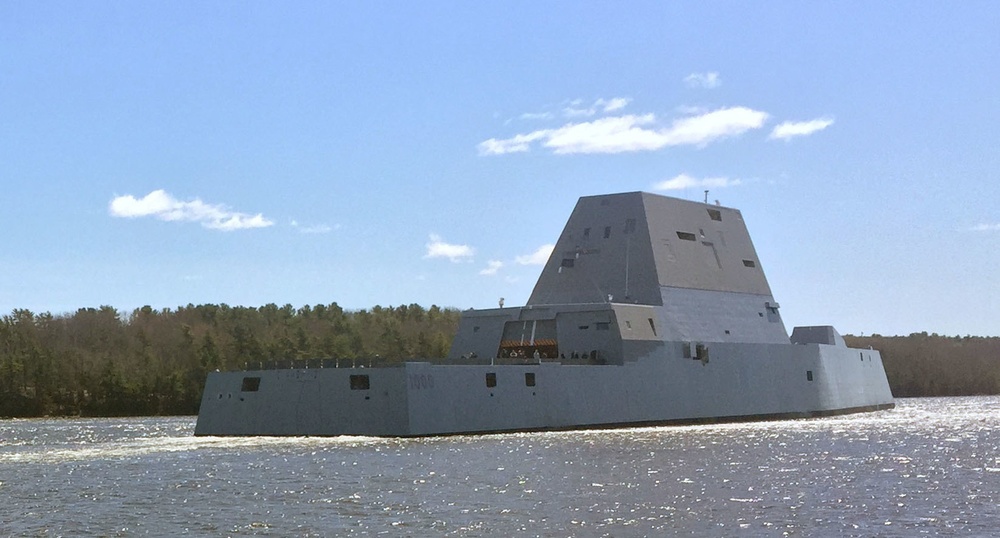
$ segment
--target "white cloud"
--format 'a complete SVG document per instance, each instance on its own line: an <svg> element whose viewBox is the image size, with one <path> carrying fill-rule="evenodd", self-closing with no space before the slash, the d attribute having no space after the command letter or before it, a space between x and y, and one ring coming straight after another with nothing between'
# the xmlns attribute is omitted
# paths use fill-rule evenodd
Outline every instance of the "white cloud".
<svg viewBox="0 0 1000 538"><path fill-rule="evenodd" d="M656 132L642 127L656 121L652 113L642 116L629 115L603 118L588 122L569 124L557 129L551 130L544 134L544 146L550 148L557 154L586 153L616 153L628 151L651 150L662 147Z"/></svg>
<svg viewBox="0 0 1000 538"><path fill-rule="evenodd" d="M684 78L684 82L688 87L697 88L713 89L721 85L721 80L717 72L708 72L704 73L692 73Z"/></svg>
<svg viewBox="0 0 1000 538"><path fill-rule="evenodd" d="M721 188L740 185L741 181L738 179L731 179L724 177L705 178L699 179L685 174L681 174L673 178L656 183L653 187L654 190L681 190L691 188Z"/></svg>
<svg viewBox="0 0 1000 538"><path fill-rule="evenodd" d="M611 116L591 121L567 124L559 128L538 130L530 133L520 134L508 139L490 139L479 144L479 154L484 155L499 155L530 150L532 143L537 142L559 154L592 153L616 153L636 151L653 151L669 146L688 145L703 146L714 141L741 134L749 130L760 128L769 117L767 113L744 107L730 107L674 120L669 126L656 128L656 118L654 114Z"/></svg>
<svg viewBox="0 0 1000 538"><path fill-rule="evenodd" d="M517 256L515 259L516 263L523 265L544 265L550 256L554 248L555 244L546 244L539 247L533 252L527 255Z"/></svg>
<svg viewBox="0 0 1000 538"><path fill-rule="evenodd" d="M242 229L267 227L273 225L273 221L267 219L261 214L252 215L233 211L221 204L208 204L196 198L190 201L180 201L161 189L152 192L138 199L131 195L114 197L108 206L110 216L126 218L152 217L165 221L175 221L198 222L205 228L229 231Z"/></svg>
<svg viewBox="0 0 1000 538"><path fill-rule="evenodd" d="M481 270L478 274L488 276L496 275L499 269L503 267L503 262L496 260L490 260L487 267Z"/></svg>
<svg viewBox="0 0 1000 538"><path fill-rule="evenodd" d="M542 130L524 135L517 135L509 139L503 140L492 138L483 142L478 145L480 155L501 155L509 153L524 152L529 151L531 143L545 137L549 131L547 130Z"/></svg>
<svg viewBox="0 0 1000 538"><path fill-rule="evenodd" d="M771 139L780 139L787 140L799 136L806 136L818 131L825 129L834 123L833 118L819 118L814 120L799 122L794 122L786 121L774 127L769 137Z"/></svg>
<svg viewBox="0 0 1000 538"><path fill-rule="evenodd" d="M971 228L971 231L982 232L987 232L1000 231L1000 223L983 223L975 226Z"/></svg>
<svg viewBox="0 0 1000 538"><path fill-rule="evenodd" d="M669 129L664 132L665 145L684 145L688 144L702 146L710 142L720 139L741 134L749 130L762 127L769 116L766 112L758 111L745 107L730 107L685 118L675 120Z"/></svg>
<svg viewBox="0 0 1000 538"><path fill-rule="evenodd" d="M568 118L583 117L593 116L597 113L596 109L588 107L589 108L579 108L571 106L562 109L563 115Z"/></svg>
<svg viewBox="0 0 1000 538"><path fill-rule="evenodd" d="M426 244L427 250L424 258L433 258L444 257L453 262L459 262L471 258L474 254L474 250L471 246L463 245L451 244L444 242L442 238L435 234L430 234L430 242Z"/></svg>
<svg viewBox="0 0 1000 538"><path fill-rule="evenodd" d="M601 109L606 113L620 110L626 107L631 100L628 98L613 98L609 100L599 99L595 104L604 108Z"/></svg>

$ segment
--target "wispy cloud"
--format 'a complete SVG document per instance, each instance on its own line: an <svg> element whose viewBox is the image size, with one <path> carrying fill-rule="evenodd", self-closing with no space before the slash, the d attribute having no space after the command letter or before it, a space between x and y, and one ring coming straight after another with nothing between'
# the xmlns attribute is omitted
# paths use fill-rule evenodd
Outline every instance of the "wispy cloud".
<svg viewBox="0 0 1000 538"><path fill-rule="evenodd" d="M487 267L479 271L479 275L489 276L496 275L497 273L504 265L502 261L494 260L490 260Z"/></svg>
<svg viewBox="0 0 1000 538"><path fill-rule="evenodd" d="M671 190L681 190L691 188L721 188L740 185L741 181L738 179L732 179L724 177L696 178L686 174L681 174L673 178L659 182L653 185L653 189L662 191Z"/></svg>
<svg viewBox="0 0 1000 538"><path fill-rule="evenodd" d="M692 73L684 78L684 82L688 87L697 88L713 89L721 85L722 81L717 72L708 72L704 73Z"/></svg>
<svg viewBox="0 0 1000 538"><path fill-rule="evenodd" d="M566 101L538 112L528 112L518 115L516 119L524 121L531 121L552 120L560 117L570 119L577 119L591 117L600 114L605 114L622 110L631 102L631 98L624 97L600 98L588 103L582 99L577 99ZM507 120L505 124L511 121Z"/></svg>
<svg viewBox="0 0 1000 538"><path fill-rule="evenodd" d="M515 258L515 262L521 265L544 265L550 256L554 248L554 244L546 244L539 247L532 253L525 255L518 256Z"/></svg>
<svg viewBox="0 0 1000 538"><path fill-rule="evenodd" d="M980 232L987 232L1000 231L1000 223L982 223L975 226L970 229L971 231Z"/></svg>
<svg viewBox="0 0 1000 538"><path fill-rule="evenodd" d="M332 227L325 224L321 224L308 226L302 225L295 220L292 220L289 224L303 234L322 234L329 233L334 230L340 229L340 225L338 224Z"/></svg>
<svg viewBox="0 0 1000 538"><path fill-rule="evenodd" d="M536 113L524 113L517 117L522 120L546 120L553 119L554 114L550 112L540 112Z"/></svg>
<svg viewBox="0 0 1000 538"><path fill-rule="evenodd" d="M787 140L795 137L811 135L828 127L834 123L833 118L819 118L814 120L798 122L786 121L774 127L769 137L771 139L776 139Z"/></svg>
<svg viewBox="0 0 1000 538"><path fill-rule="evenodd" d="M592 106L583 106L583 101L578 99L571 102L561 110L562 115L568 118L585 117L593 116L597 113L597 109Z"/></svg>
<svg viewBox="0 0 1000 538"><path fill-rule="evenodd" d="M609 100L599 99L595 104L603 108L603 112L607 113L620 110L626 107L632 99L626 98L614 98Z"/></svg>
<svg viewBox="0 0 1000 538"><path fill-rule="evenodd" d="M526 152L529 151L531 143L543 138L548 135L548 130L534 131L536 132L520 135L520 134L508 139L499 140L492 138L483 142L478 145L480 155L500 155L510 153Z"/></svg>
<svg viewBox="0 0 1000 538"><path fill-rule="evenodd" d="M430 234L430 240L426 245L427 250L424 258L437 258L442 257L447 258L453 262L458 262L470 259L474 254L474 249L467 245L451 244L446 242L439 236L435 234Z"/></svg>
<svg viewBox="0 0 1000 538"><path fill-rule="evenodd" d="M538 143L558 154L595 153L615 153L658 150L670 146L690 145L701 146L725 138L739 135L749 130L761 128L770 115L766 113L745 107L730 107L673 120L669 125L659 126L655 114L610 116L584 122L570 123L556 129L542 129L505 139L492 138L479 144L478 148L480 155L497 155L529 151L534 143Z"/></svg>
<svg viewBox="0 0 1000 538"><path fill-rule="evenodd" d="M197 198L189 201L180 201L161 189L153 191L140 199L131 195L117 196L109 203L109 214L114 217L129 218L152 217L165 221L197 222L206 228L225 231L232 231L242 229L267 227L273 225L273 221L269 220L259 213L255 215L234 211L222 204L208 204Z"/></svg>

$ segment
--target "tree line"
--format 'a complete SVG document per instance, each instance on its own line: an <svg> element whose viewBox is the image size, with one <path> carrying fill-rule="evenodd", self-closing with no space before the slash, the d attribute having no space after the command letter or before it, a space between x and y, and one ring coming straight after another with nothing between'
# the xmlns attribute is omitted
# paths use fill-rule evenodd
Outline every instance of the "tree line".
<svg viewBox="0 0 1000 538"><path fill-rule="evenodd" d="M872 348L880 351L893 395L897 397L984 395L1000 394L1000 337L956 336L952 337L922 332L903 336L883 336L876 334L866 337L844 336L850 347Z"/></svg>
<svg viewBox="0 0 1000 538"><path fill-rule="evenodd" d="M319 358L364 359L382 357L398 361L446 356L458 323L459 311L435 306L426 309L416 304L347 311L334 304L298 307L269 304L258 308L210 304L158 310L147 306L125 314L109 306L81 309L67 315L37 314L20 308L0 319L0 417L65 416L175 415L197 413L207 372L262 364L275 359L291 361Z"/></svg>
<svg viewBox="0 0 1000 538"><path fill-rule="evenodd" d="M168 415L197 413L207 372L258 366L277 359L286 363L320 358L395 361L446 356L458 324L459 310L434 306L426 309L416 304L346 311L334 303L300 307L270 304L258 308L210 304L158 310L146 306L125 314L109 306L79 309L73 314L55 315L18 309L0 319L0 417L65 416ZM880 350L893 394L900 397L1000 394L1000 337L952 337L916 332L908 336L844 336L850 346Z"/></svg>

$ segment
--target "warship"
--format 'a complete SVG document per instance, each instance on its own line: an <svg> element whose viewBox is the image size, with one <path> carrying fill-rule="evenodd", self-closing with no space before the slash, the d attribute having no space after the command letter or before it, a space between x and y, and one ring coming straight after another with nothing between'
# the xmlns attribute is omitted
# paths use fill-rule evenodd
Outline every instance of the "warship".
<svg viewBox="0 0 1000 538"><path fill-rule="evenodd" d="M369 367L356 361L321 360L308 367L261 368L208 373L195 431L195 435L337 436L413 436L622 427L816 417L888 409L895 405L878 350L849 348L833 326L796 327L789 336L741 214L737 209L641 192L580 197L525 306L463 311L448 357Z"/></svg>

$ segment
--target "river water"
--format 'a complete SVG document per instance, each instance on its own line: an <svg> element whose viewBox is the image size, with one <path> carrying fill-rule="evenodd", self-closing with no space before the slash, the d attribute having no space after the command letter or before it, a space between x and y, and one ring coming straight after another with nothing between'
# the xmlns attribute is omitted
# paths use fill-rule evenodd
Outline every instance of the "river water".
<svg viewBox="0 0 1000 538"><path fill-rule="evenodd" d="M322 536L345 535L438 536L911 536L926 535L995 536L1000 526L1000 397L900 399L895 410L822 419L716 425L411 439L341 438L193 438L194 417L106 419L0 420L0 536L220 536Z"/></svg>

